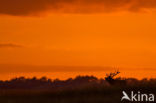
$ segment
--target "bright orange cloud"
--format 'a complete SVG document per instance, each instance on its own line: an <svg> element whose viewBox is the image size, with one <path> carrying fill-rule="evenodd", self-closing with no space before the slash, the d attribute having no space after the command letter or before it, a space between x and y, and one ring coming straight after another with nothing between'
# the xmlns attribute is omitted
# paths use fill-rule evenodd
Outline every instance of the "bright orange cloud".
<svg viewBox="0 0 156 103"><path fill-rule="evenodd" d="M20 15L24 16L29 15L36 15L41 13L42 12L46 11L50 11L53 13L60 13L58 12L65 13L100 13L118 11L133 11L133 12L145 10L155 9L156 7L156 0L0 0L0 14L15 15Z"/></svg>

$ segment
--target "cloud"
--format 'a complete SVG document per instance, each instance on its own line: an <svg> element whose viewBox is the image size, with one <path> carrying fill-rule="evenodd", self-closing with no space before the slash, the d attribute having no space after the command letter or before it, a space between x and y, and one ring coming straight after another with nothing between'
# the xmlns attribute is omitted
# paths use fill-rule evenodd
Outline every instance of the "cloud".
<svg viewBox="0 0 156 103"><path fill-rule="evenodd" d="M120 11L129 11L138 12L143 10L147 10L156 9L156 0L0 0L0 14L15 15L19 16L36 15L47 11L53 13L102 13Z"/></svg>
<svg viewBox="0 0 156 103"><path fill-rule="evenodd" d="M0 46L0 48L20 48L24 46L20 45L19 45L11 43L1 43Z"/></svg>
<svg viewBox="0 0 156 103"><path fill-rule="evenodd" d="M89 72L87 71L94 72L98 72L96 71L102 72L110 70L108 71L114 71L115 68L111 67L107 67L93 66L48 66L44 65L44 66L31 65L15 64L0 64L0 74L2 73L11 72L9 73L13 72L11 73L15 72L13 73L18 72L32 72L30 73L35 72L43 72L41 73L48 72Z"/></svg>

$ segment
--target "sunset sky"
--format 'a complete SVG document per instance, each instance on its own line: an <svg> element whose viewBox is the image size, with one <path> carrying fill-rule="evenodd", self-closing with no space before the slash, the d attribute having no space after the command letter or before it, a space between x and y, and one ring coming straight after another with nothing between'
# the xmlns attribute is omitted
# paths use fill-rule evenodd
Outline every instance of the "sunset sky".
<svg viewBox="0 0 156 103"><path fill-rule="evenodd" d="M0 0L0 75L4 74L5 69L5 73L11 71L26 72L30 70L34 72L41 71L41 72L60 71L73 71L72 68L67 69L68 66L73 67L78 67L75 71L81 71L86 70L91 75L89 67L91 67L91 71L97 72L98 70L101 71L101 67L103 67L105 71L114 70L109 68L120 68L118 69L124 72L129 71L127 74L129 77L131 72L136 72L141 69L141 75L134 75L136 78L150 76L155 77L156 69L156 0ZM45 66L52 66L59 67L62 69L54 68L49 68ZM4 76L5 77L0 76L0 78L5 79L10 77ZM107 66L110 70L105 70ZM21 68L19 71L19 66L23 66ZM16 72L13 76L18 75ZM68 76L65 75L63 78ZM147 72L149 76L146 75Z"/></svg>

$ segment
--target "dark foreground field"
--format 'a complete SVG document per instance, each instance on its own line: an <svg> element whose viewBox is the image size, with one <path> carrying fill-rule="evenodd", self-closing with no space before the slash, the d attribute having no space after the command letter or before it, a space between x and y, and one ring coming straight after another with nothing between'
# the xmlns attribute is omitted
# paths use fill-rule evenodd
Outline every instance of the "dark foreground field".
<svg viewBox="0 0 156 103"><path fill-rule="evenodd" d="M0 81L0 103L121 103L121 97L123 96L122 91L125 91L128 95L133 90L136 94L139 90L141 94L142 93L147 93L147 94L151 93L156 94L156 79L151 79L149 80L145 79L141 80L133 79L123 79L119 78L110 80L102 79L97 79L96 77L90 76L80 76L74 79L69 79L65 81L55 80L53 81L49 79L44 78L38 79L34 78L28 79L23 78L23 77L10 80L11 81ZM124 100L123 103L129 103L129 101Z"/></svg>

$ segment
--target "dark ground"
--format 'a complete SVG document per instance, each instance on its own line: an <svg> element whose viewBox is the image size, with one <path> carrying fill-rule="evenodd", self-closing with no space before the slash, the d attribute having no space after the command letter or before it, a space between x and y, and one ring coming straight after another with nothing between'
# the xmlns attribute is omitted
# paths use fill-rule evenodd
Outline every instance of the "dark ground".
<svg viewBox="0 0 156 103"><path fill-rule="evenodd" d="M121 97L123 96L122 91L127 91L125 92L129 94L133 90L136 94L139 90L142 93L151 93L156 94L156 79L151 79L149 80L145 79L138 81L140 80L134 79L119 79L121 78L115 79L114 83L104 80L105 79L100 79L100 80L94 77L91 77L87 76L85 77L78 77L74 79L71 79L64 81L57 80L53 81L43 78L38 80L33 78L33 79L18 78L8 81L1 81L0 84L0 103L121 103ZM122 103L131 103L127 101L126 101L122 101ZM140 102L138 103L142 103L144 102Z"/></svg>

